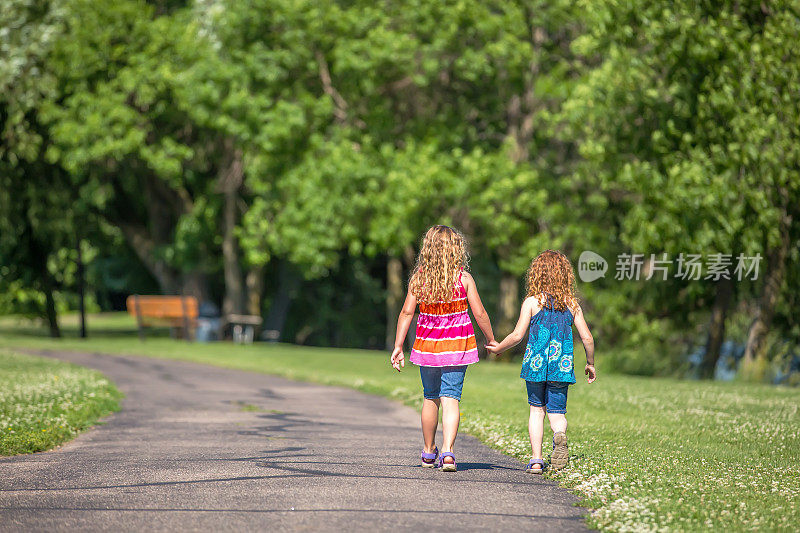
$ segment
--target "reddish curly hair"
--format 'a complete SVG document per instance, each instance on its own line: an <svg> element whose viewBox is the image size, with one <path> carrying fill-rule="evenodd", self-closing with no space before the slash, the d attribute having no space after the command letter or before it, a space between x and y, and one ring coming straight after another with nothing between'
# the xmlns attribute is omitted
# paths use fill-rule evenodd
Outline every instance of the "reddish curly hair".
<svg viewBox="0 0 800 533"><path fill-rule="evenodd" d="M561 311L568 308L574 311L578 303L576 281L572 264L562 252L548 249L539 254L531 263L526 276L526 297L535 296L541 308L547 308Z"/></svg>

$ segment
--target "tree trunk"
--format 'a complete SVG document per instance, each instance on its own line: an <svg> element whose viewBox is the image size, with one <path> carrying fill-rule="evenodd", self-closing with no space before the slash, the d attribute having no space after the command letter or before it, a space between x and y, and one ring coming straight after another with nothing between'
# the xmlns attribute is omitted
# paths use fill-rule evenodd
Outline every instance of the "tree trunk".
<svg viewBox="0 0 800 533"><path fill-rule="evenodd" d="M519 307L519 281L516 275L507 273L503 273L500 283L499 289L498 316L498 320L495 327L495 333L499 336L505 335L513 330L516 324ZM490 357L495 358L492 354Z"/></svg>
<svg viewBox="0 0 800 533"><path fill-rule="evenodd" d="M50 337L61 337L61 330L58 326L58 314L56 311L56 303L52 293L55 289L55 284L51 275L47 267L47 252L45 248L36 237L29 214L29 207L26 202L22 212L26 214L22 218L22 222L25 226L23 233L23 240L28 242L28 252L30 256L33 269L38 275L37 283L40 289L44 294L44 316L50 329Z"/></svg>
<svg viewBox="0 0 800 533"><path fill-rule="evenodd" d="M540 72L540 54L538 53L546 39L546 35L543 29L529 26L531 44L536 52L528 66L528 70L524 77L524 89L521 95L514 94L511 98L507 107L508 135L514 142L511 158L517 164L529 159L529 148L533 137L535 113L541 105L541 100L537 98L535 91L535 84Z"/></svg>
<svg viewBox="0 0 800 533"><path fill-rule="evenodd" d="M273 332L274 340L279 340L282 334L291 304L292 297L297 290L300 284L300 279L290 268L288 264L285 260L280 260L278 268L278 287L264 322L264 328L265 332Z"/></svg>
<svg viewBox="0 0 800 533"><path fill-rule="evenodd" d="M743 369L745 377L757 380L762 379L766 368L766 337L771 326L780 291L785 275L786 261L790 245L789 225L792 218L785 214L781 226L781 242L779 246L768 253L766 275L756 315L749 329L747 341L744 354Z"/></svg>
<svg viewBox="0 0 800 533"><path fill-rule="evenodd" d="M46 300L45 311L46 316L49 326L50 336L54 338L62 337L58 323L57 313L54 300L52 282L47 280L44 290ZM49 274L47 274L48 280L49 280Z"/></svg>
<svg viewBox="0 0 800 533"><path fill-rule="evenodd" d="M402 305L403 295L403 267L401 259L395 256L389 256L387 262L387 288L386 311L387 315L386 328L386 348L390 350L393 348L396 334L398 315Z"/></svg>
<svg viewBox="0 0 800 533"><path fill-rule="evenodd" d="M199 304L208 299L208 287L205 275L201 272L195 271L181 275L164 260L159 258L155 252L156 244L144 227L137 224L117 221L116 225L120 228L127 243L148 271L156 280L163 295L181 295L197 297Z"/></svg>
<svg viewBox="0 0 800 533"><path fill-rule="evenodd" d="M247 298L247 313L256 316L261 316L262 312L262 306L264 287L264 266L250 268L246 276Z"/></svg>
<svg viewBox="0 0 800 533"><path fill-rule="evenodd" d="M61 336L53 293L55 283L47 267L48 251L37 238L31 216L29 196L23 194L21 198L21 213L20 222L23 226L20 242L20 246L27 246L28 253L30 260L30 267L36 275L34 283L37 289L45 294L45 305L42 313L47 321L49 326L50 336L55 338Z"/></svg>
<svg viewBox="0 0 800 533"><path fill-rule="evenodd" d="M406 245L403 251L403 261L407 271L412 273L415 267L416 255L414 248L410 245ZM408 332L406 336L407 345L412 347L416 337L416 327L419 313L415 312Z"/></svg>
<svg viewBox="0 0 800 533"><path fill-rule="evenodd" d="M699 369L701 379L713 379L716 366L720 356L721 346L724 341L726 316L730 304L733 284L731 280L722 278L716 284L716 293L711 315L705 353Z"/></svg>
<svg viewBox="0 0 800 533"><path fill-rule="evenodd" d="M104 210L94 209L96 214L120 229L127 243L151 275L155 278L162 294L173 295L184 293L190 294L194 289L189 282L183 280L180 272L157 254L158 247L173 243L176 223L182 215L191 212L193 205L190 193L182 187L177 188L154 175L148 174L141 179L139 194L144 196L145 216L138 216L136 211L128 207L141 200L130 195L113 174L106 177L114 190L115 202Z"/></svg>
<svg viewBox="0 0 800 533"><path fill-rule="evenodd" d="M115 224L120 228L126 241L142 263L158 283L162 294L173 295L180 293L180 285L179 278L174 269L169 266L165 260L156 257L155 251L156 245L143 226L119 221Z"/></svg>
<svg viewBox="0 0 800 533"><path fill-rule="evenodd" d="M87 338L86 324L85 301L85 286L84 265L82 255L81 240L79 237L76 241L77 264L76 275L78 287L79 307L79 338Z"/></svg>
<svg viewBox="0 0 800 533"><path fill-rule="evenodd" d="M40 287L45 296L45 303L44 314L49 326L50 336L54 338L61 337L56 308L53 294L55 286L54 281L47 267L47 255L42 247L33 235L31 230L29 246L31 247L31 256L35 262L38 273Z"/></svg>
<svg viewBox="0 0 800 533"><path fill-rule="evenodd" d="M241 150L233 148L233 142L227 138L224 142L225 151L229 154L229 164L221 171L219 179L219 188L223 194L222 227L223 232L222 249L225 290L222 309L224 314L243 314L245 307L245 284L239 258L239 244L235 233L238 220L238 208L239 192L243 179L243 167Z"/></svg>
<svg viewBox="0 0 800 533"><path fill-rule="evenodd" d="M180 293L184 296L192 296L196 298L199 304L209 299L209 292L207 280L205 274L199 271L191 271L186 273L182 276Z"/></svg>
<svg viewBox="0 0 800 533"><path fill-rule="evenodd" d="M223 314L229 314L234 313L243 314L245 301L243 276L239 260L239 248L235 234L236 220L236 206L237 194L232 192L226 192L224 201L223 214L223 235L222 248L225 290L223 301Z"/></svg>

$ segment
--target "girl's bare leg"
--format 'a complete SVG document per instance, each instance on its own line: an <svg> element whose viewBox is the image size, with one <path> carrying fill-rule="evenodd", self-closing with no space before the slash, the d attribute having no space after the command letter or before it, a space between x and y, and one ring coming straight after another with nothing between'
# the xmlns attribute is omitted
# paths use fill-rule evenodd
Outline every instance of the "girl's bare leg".
<svg viewBox="0 0 800 533"><path fill-rule="evenodd" d="M440 398L443 410L442 418L443 428L443 446L442 451L447 452L452 452L457 434L460 421L460 402L454 398L446 397ZM453 462L451 458L445 458L445 462Z"/></svg>
<svg viewBox="0 0 800 533"><path fill-rule="evenodd" d="M427 453L433 453L435 446L435 440L438 423L440 399L430 400L432 399L424 399L421 414L421 420L424 442L424 451Z"/></svg>
<svg viewBox="0 0 800 533"><path fill-rule="evenodd" d="M541 406L530 406L529 429L529 433L532 451L532 459L542 459L543 421L544 423L545 409ZM552 422L552 415L550 415Z"/></svg>
<svg viewBox="0 0 800 533"><path fill-rule="evenodd" d="M566 432L567 428L567 420L565 414L548 413L548 417L550 422L551 428L554 433L561 432Z"/></svg>

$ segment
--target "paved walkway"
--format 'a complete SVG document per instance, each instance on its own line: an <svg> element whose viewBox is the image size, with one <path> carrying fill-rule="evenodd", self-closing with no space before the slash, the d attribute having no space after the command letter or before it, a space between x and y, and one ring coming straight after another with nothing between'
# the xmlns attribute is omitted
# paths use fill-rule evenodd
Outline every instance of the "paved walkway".
<svg viewBox="0 0 800 533"><path fill-rule="evenodd" d="M585 528L573 496L541 477L523 474L519 463L462 434L457 441L458 472L450 474L418 466L421 439L417 412L388 400L340 388L293 382L275 377L182 362L93 354L51 353L47 355L103 371L127 395L121 411L96 428L54 451L0 459L0 531L60 530L288 530L293 531L394 530L580 530ZM259 411L242 411L242 405L258 405Z"/></svg>

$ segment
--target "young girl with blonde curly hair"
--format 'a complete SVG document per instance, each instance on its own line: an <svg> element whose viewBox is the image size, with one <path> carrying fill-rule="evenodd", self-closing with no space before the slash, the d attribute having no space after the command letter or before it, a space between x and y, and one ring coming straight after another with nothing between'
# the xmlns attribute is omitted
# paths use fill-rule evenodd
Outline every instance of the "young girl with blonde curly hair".
<svg viewBox="0 0 800 533"><path fill-rule="evenodd" d="M435 225L426 232L409 285L407 296L399 316L395 344L390 363L399 372L405 363L403 344L419 302L419 311L415 338L409 361L419 366L424 396L421 417L424 446L421 456L422 467L433 467L437 465L444 471L456 471L457 467L453 450L460 419L459 406L467 365L478 362L478 351L473 327L468 312L469 307L488 342L495 343L490 321L480 299L474 279L467 271L468 257L466 241L459 231L444 225ZM441 456L435 442L440 404L442 408L443 439Z"/></svg>
<svg viewBox="0 0 800 533"><path fill-rule="evenodd" d="M553 433L553 449L550 460L551 467L556 471L565 467L568 461L566 406L568 386L576 382L573 361L573 343L572 326L575 325L584 346L587 360L585 370L589 384L597 379L594 364L594 342L577 299L574 272L569 259L559 251L545 250L532 261L527 274L527 297L522 305L519 319L514 331L499 343L488 343L487 350L493 353L500 353L518 344L528 331L528 343L524 355L520 377L525 380L530 408L529 433L532 450L532 459L525 469L528 473L541 474L545 466L542 454L542 443L544 428L544 417L547 413Z"/></svg>

